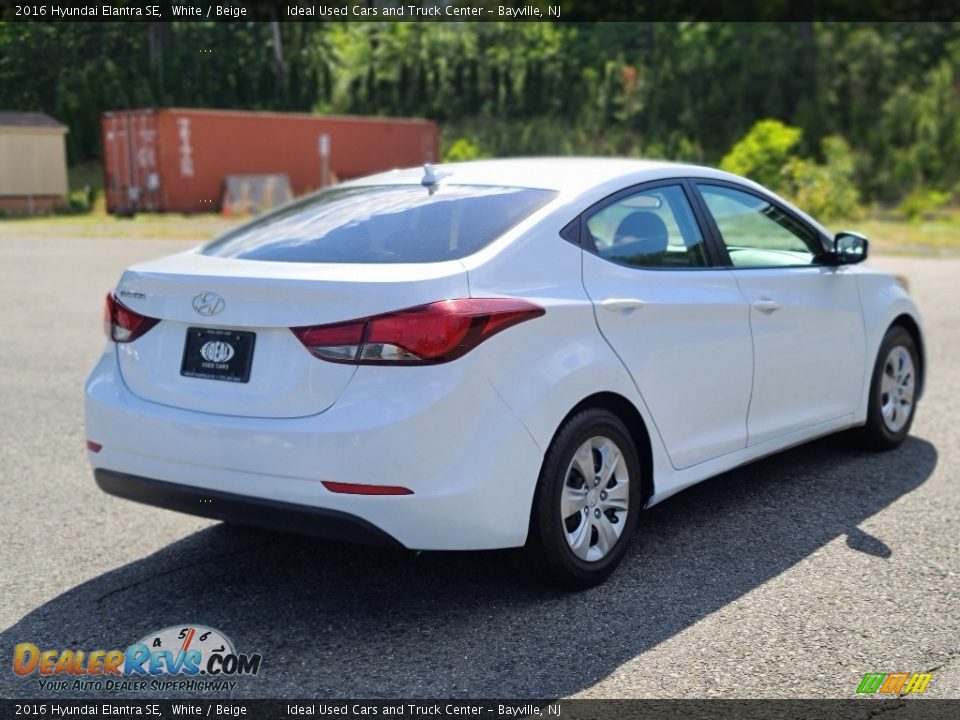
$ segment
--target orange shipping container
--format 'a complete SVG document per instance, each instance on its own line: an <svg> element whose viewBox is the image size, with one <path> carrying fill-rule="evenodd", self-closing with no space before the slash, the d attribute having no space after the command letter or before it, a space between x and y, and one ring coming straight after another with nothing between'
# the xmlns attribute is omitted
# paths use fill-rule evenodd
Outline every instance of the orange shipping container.
<svg viewBox="0 0 960 720"><path fill-rule="evenodd" d="M296 196L336 182L394 168L414 166L438 160L438 133L436 123L422 120L186 109L134 109L105 113L102 118L106 203L110 213L127 214L144 211L197 212L219 210L226 175L287 174Z"/></svg>

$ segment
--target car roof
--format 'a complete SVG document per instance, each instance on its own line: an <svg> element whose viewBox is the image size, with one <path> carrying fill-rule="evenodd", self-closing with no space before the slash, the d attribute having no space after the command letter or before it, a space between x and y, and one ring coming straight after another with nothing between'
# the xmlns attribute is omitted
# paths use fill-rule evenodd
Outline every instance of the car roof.
<svg viewBox="0 0 960 720"><path fill-rule="evenodd" d="M627 186L655 180L685 177L723 180L754 189L764 194L775 198L802 218L825 238L831 237L829 231L815 219L772 191L749 179L710 167L659 160L642 159L581 157L529 157L480 160L455 163L439 163L430 165L432 175L441 182L453 184L537 188L555 191L570 197L598 191L611 192L619 186ZM339 187L420 184L425 175L426 166L398 169L345 182Z"/></svg>
<svg viewBox="0 0 960 720"><path fill-rule="evenodd" d="M434 176L447 183L539 188L565 192L578 192L619 178L630 177L636 181L683 176L729 178L743 182L743 179L711 168L658 160L609 158L567 157L536 157L481 160L455 163L438 163L432 165ZM419 184L425 175L424 167L394 170L350 181L344 185L401 184Z"/></svg>

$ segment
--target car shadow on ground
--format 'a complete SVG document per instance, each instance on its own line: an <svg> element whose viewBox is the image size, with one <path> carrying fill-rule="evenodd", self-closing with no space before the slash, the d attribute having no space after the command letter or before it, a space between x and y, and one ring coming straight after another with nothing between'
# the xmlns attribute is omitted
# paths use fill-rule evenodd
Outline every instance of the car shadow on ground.
<svg viewBox="0 0 960 720"><path fill-rule="evenodd" d="M308 538L218 525L199 531L147 557L87 581L43 605L0 634L0 649L10 654L15 644L27 641L53 648L122 648L156 629L193 622L217 628L233 639L239 652L261 652L264 664L259 676L240 680L232 694L238 697L552 697L569 695L594 684L623 664L775 577L834 539L845 537L848 550L886 559L898 551L898 538L875 538L858 529L859 524L927 481L937 464L937 450L927 441L912 437L897 451L873 455L848 449L843 435L810 443L702 483L645 512L641 532L617 573L604 586L572 595L549 589L516 572L507 552L417 554L341 545ZM6 684L4 695L42 697L35 680Z"/></svg>

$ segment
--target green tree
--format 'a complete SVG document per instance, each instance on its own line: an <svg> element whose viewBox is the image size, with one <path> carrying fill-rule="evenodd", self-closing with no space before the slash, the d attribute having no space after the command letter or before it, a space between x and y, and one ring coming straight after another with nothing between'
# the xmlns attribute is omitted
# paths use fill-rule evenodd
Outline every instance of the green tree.
<svg viewBox="0 0 960 720"><path fill-rule="evenodd" d="M787 158L803 158L791 171L809 189L827 167L837 177L824 140L838 135L847 142L853 184L863 202L896 203L930 190L951 195L960 183L960 29L959 23L758 22L754 23L332 23L171 22L167 23L6 23L0 23L0 109L45 111L69 126L68 150L71 163L99 159L101 113L123 108L176 106L426 117L440 122L444 139L466 138L489 155L562 154L649 156L716 164L778 186ZM779 118L780 125L757 125L768 118Z"/></svg>
<svg viewBox="0 0 960 720"><path fill-rule="evenodd" d="M789 126L778 120L766 119L758 121L742 139L736 143L728 154L723 157L719 167L729 172L747 177L761 184L776 190L783 188L786 182L785 168L793 150L798 146L802 137L802 129Z"/></svg>

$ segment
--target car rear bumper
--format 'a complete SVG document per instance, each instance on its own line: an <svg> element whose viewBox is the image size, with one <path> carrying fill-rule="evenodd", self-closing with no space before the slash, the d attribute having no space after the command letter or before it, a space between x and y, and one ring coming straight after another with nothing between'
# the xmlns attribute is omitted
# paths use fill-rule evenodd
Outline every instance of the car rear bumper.
<svg viewBox="0 0 960 720"><path fill-rule="evenodd" d="M212 500L223 495L247 499L251 505L277 503L322 511L314 520L321 526L330 513L361 519L407 548L423 550L473 550L518 547L526 541L533 495L544 454L522 424L494 390L485 373L466 358L417 374L417 368L362 368L334 406L314 416L295 418L236 417L170 407L136 397L124 384L113 348L109 346L87 381L85 400L86 438L102 448L87 455L94 470L170 483ZM332 492L322 482L403 486L412 494L375 496ZM323 527L313 529L306 515L294 530L327 533ZM172 509L203 514L180 504ZM130 499L160 504L126 494Z"/></svg>
<svg viewBox="0 0 960 720"><path fill-rule="evenodd" d="M361 518L339 511L182 485L103 469L96 469L94 473L97 484L106 493L145 504L203 517L273 530L311 535L334 540L386 547L403 548L402 544L387 533Z"/></svg>

